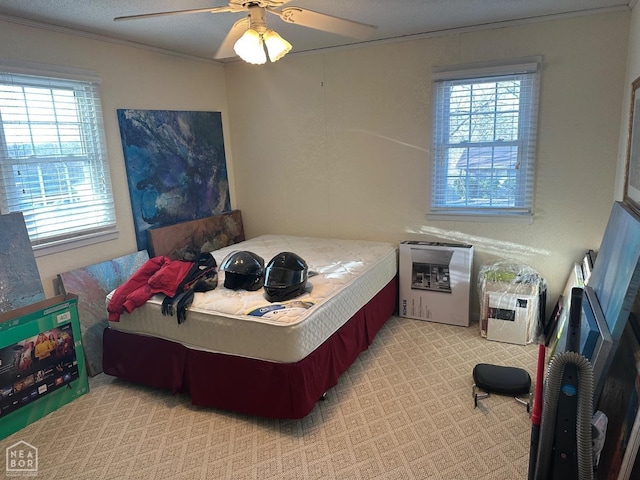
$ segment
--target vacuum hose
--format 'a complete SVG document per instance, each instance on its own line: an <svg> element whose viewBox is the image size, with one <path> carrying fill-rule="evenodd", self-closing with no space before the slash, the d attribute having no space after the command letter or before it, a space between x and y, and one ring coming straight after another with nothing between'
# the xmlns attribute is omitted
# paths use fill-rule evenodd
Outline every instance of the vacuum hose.
<svg viewBox="0 0 640 480"><path fill-rule="evenodd" d="M578 480L593 480L592 439L591 423L593 406L593 375L592 366L586 358L575 352L567 351L555 355L551 360L548 370L544 396L536 472L535 478L539 480L546 480L550 478L549 471L553 454L552 450L554 439L558 403L565 367L572 364L577 367L578 379L578 397L576 426L577 442Z"/></svg>

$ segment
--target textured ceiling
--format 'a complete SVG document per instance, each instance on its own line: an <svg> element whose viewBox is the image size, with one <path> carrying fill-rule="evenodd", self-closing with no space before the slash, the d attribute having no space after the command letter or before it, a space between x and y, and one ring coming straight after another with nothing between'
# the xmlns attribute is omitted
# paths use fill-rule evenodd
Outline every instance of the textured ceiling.
<svg viewBox="0 0 640 480"><path fill-rule="evenodd" d="M225 0L34 0L0 0L0 18L11 21L34 21L163 49L211 60L234 23L246 13L201 13L158 17L120 22L113 21L114 17L153 12L225 6ZM567 15L596 13L629 9L637 0L347 0L292 0L285 6L295 6L334 16L377 26L377 30L366 42L393 39L453 29L466 28L511 21ZM266 19L269 27L277 31L293 45L292 53L356 44L362 41L283 22L278 16L269 14Z"/></svg>

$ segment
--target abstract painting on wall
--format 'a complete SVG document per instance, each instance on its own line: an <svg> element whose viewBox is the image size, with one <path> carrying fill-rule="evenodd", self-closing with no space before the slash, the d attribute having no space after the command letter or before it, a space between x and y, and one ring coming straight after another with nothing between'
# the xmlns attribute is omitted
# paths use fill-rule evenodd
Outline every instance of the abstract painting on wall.
<svg viewBox="0 0 640 480"><path fill-rule="evenodd" d="M111 260L59 274L59 293L66 294L72 293L78 295L78 311L88 375L93 376L102 372L102 338L104 328L108 326L106 304L106 295L132 276L150 257L145 250Z"/></svg>
<svg viewBox="0 0 640 480"><path fill-rule="evenodd" d="M230 199L222 127L221 112L140 110L120 109L117 111L135 227L138 251L148 248L147 230L153 227L160 227L202 218L230 210Z"/></svg>
<svg viewBox="0 0 640 480"><path fill-rule="evenodd" d="M22 213L18 212L0 215L0 259L0 313L6 312L38 302L45 299L44 291Z"/></svg>

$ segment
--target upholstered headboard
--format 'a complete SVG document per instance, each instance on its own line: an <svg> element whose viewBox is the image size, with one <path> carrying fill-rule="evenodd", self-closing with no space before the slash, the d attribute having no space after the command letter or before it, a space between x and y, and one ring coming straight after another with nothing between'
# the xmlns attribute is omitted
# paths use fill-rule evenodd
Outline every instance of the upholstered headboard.
<svg viewBox="0 0 640 480"><path fill-rule="evenodd" d="M164 255L174 259L194 257L200 252L211 251L245 240L242 220L240 210L232 210L232 211L200 219L179 223L174 225L150 229L148 231L149 255L152 257Z"/></svg>

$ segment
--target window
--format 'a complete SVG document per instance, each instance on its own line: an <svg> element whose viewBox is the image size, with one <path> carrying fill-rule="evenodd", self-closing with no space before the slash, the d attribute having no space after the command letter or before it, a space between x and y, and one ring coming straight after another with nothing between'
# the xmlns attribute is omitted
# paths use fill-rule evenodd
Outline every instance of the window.
<svg viewBox="0 0 640 480"><path fill-rule="evenodd" d="M107 232L115 233L115 214L103 131L101 107L96 78L75 73L72 79L54 76L38 76L24 68L6 67L0 66L0 212L6 213L19 211L23 213L28 232L34 249L47 245L58 244L103 236Z"/></svg>
<svg viewBox="0 0 640 480"><path fill-rule="evenodd" d="M429 216L439 217L448 216L462 219L466 216L476 221L483 216L502 217L521 217L530 221L532 215L539 73L540 58L536 57L510 65L484 65L479 67L451 68L434 71L435 112L434 119L432 181Z"/></svg>

